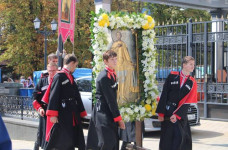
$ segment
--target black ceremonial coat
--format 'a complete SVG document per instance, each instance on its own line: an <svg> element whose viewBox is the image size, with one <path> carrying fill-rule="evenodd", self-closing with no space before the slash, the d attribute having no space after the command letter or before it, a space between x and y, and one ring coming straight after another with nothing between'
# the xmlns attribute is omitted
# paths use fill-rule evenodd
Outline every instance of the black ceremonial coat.
<svg viewBox="0 0 228 150"><path fill-rule="evenodd" d="M38 110L41 106L45 111L46 113L47 105L43 102L41 100L42 98L47 89L49 84L48 81L48 76L43 76L45 77L40 78L40 80L36 86L33 93L33 97L34 99L33 104L34 108L38 111ZM37 135L37 141L38 145L42 148L44 148L45 143L46 129L46 115L42 116L44 117L40 116L39 117L39 123Z"/></svg>
<svg viewBox="0 0 228 150"><path fill-rule="evenodd" d="M160 141L159 150L172 150L173 145L176 145L180 148L174 149L177 150L192 150L192 143L190 127L189 126L187 116L187 111L189 107L190 103L196 103L197 101L197 85L193 77L190 76L186 81L180 89L180 77L179 72L171 72L171 73L166 80L163 89L160 100L157 107L156 113L161 114L163 114L165 119L166 120L161 123L161 134ZM179 118L176 123L172 123L169 119L173 114L177 115Z"/></svg>
<svg viewBox="0 0 228 150"><path fill-rule="evenodd" d="M85 144L83 131L81 121L81 117L87 116L82 102L82 101L76 82L70 80L64 72L60 72L55 75L52 82L50 92L49 99L49 103L47 111L47 132L46 139L48 143L46 147L47 150L54 148L56 148L59 150L74 150L77 146L79 150L85 150ZM58 122L54 127L49 118L53 116L58 116ZM74 77L70 74L69 74L72 78ZM50 139L49 137L50 134Z"/></svg>
<svg viewBox="0 0 228 150"><path fill-rule="evenodd" d="M119 149L118 130L118 126L116 122L120 120L121 120L120 112L119 111L116 96L117 98L117 84L114 78L113 77L108 75L108 71L105 69L98 75L96 83L96 102L94 107L89 129L87 143L87 149L92 150L117 150Z"/></svg>

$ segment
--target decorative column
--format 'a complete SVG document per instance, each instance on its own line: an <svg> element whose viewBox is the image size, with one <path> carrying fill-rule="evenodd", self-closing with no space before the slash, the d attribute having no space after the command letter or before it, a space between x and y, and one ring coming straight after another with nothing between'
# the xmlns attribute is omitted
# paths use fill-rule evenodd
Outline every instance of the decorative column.
<svg viewBox="0 0 228 150"><path fill-rule="evenodd" d="M98 13L99 13L99 10L102 9L108 11L106 12L111 12L111 8L112 0L94 0L95 6L95 12Z"/></svg>
<svg viewBox="0 0 228 150"><path fill-rule="evenodd" d="M220 36L219 32L222 32L224 30L223 27L223 23L224 19L222 18L226 17L227 13L228 12L221 9L216 9L218 10L210 11L210 13L212 17L212 21L215 21L212 24L212 32L215 32L215 43L214 56L215 64L214 62L215 68L215 78L217 75L217 70L222 70L223 68L223 61L220 60L223 60L223 42L221 41L219 41Z"/></svg>

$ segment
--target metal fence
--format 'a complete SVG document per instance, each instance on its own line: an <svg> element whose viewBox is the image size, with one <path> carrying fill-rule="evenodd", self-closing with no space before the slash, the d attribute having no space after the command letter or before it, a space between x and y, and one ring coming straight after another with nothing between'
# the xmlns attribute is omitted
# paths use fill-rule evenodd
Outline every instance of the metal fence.
<svg viewBox="0 0 228 150"><path fill-rule="evenodd" d="M31 120L38 120L39 116L35 109L33 108L32 103L32 98L30 97L20 96L16 96L0 95L0 114L4 116L18 118L24 120L22 119Z"/></svg>
<svg viewBox="0 0 228 150"><path fill-rule="evenodd" d="M158 63L157 69L158 71L156 76L159 84L158 88L161 90L165 79L171 70L177 71L181 70L181 61L184 56L189 55L194 57L196 61L195 69L192 75L196 78L198 86L198 93L197 97L201 111L201 116L205 118L222 119L228 120L227 114L228 106L227 96L228 92L228 75L227 77L228 65L228 20L217 20L219 21L198 22L194 23L190 22L185 24L177 24L173 25L159 26L155 27L156 37L156 46L158 55L157 59ZM223 110L223 113L219 112Z"/></svg>

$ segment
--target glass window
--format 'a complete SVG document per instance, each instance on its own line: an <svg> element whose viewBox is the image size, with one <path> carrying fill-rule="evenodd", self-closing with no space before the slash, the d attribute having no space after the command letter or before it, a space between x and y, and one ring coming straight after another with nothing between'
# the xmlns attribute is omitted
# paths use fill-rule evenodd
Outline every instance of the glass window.
<svg viewBox="0 0 228 150"><path fill-rule="evenodd" d="M91 79L89 78L85 78L77 80L77 84L79 89L79 91L84 92L91 92L92 90Z"/></svg>

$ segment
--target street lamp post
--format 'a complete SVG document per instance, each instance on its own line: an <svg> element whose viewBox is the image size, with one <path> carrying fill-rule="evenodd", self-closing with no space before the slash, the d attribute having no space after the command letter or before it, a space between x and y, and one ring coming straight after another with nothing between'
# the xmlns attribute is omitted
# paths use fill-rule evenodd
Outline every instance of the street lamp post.
<svg viewBox="0 0 228 150"><path fill-rule="evenodd" d="M57 29L57 23L53 18L53 22L52 20L51 25L52 31L48 31L46 26L45 25L44 30L38 30L40 29L40 25L41 21L36 17L36 19L34 21L34 27L37 33L39 33L43 35L44 35L44 68L46 71L47 63L47 37L52 34L54 34Z"/></svg>

